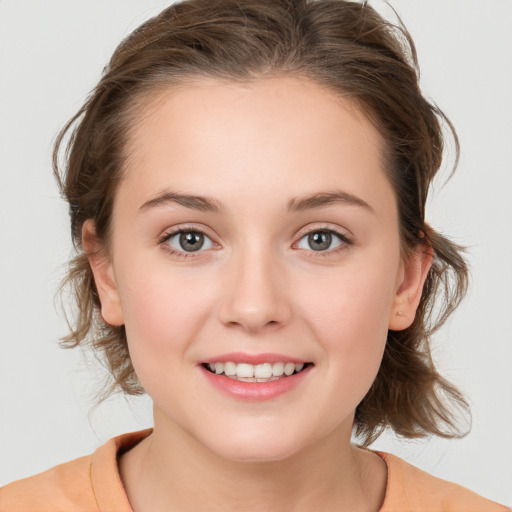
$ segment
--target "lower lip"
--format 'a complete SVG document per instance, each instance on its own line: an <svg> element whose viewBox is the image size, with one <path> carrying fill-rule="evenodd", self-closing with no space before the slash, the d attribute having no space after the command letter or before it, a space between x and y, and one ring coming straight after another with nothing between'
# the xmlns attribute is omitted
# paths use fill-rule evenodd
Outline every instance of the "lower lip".
<svg viewBox="0 0 512 512"><path fill-rule="evenodd" d="M222 375L217 375L207 370L202 366L198 366L210 384L231 397L247 401L263 401L270 400L291 390L300 384L309 373L312 367L312 364L298 373L272 381L266 382L250 382L238 381Z"/></svg>

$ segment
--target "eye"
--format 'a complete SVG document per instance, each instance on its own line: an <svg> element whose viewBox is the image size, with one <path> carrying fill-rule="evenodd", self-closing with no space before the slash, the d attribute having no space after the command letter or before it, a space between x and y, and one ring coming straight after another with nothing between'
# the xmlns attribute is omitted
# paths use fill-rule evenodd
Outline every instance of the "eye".
<svg viewBox="0 0 512 512"><path fill-rule="evenodd" d="M335 249L349 242L345 236L332 230L316 230L318 231L313 231L302 237L299 241L297 246L301 249L311 250L319 252L327 251Z"/></svg>
<svg viewBox="0 0 512 512"><path fill-rule="evenodd" d="M197 251L210 249L214 246L212 240L204 233L194 230L180 230L168 235L163 241L173 249L180 252L197 252Z"/></svg>

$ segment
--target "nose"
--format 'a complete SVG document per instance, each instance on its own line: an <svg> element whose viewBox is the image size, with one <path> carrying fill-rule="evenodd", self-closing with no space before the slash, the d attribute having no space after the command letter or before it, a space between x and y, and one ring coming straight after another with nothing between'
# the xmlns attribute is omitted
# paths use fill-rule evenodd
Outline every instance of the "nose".
<svg viewBox="0 0 512 512"><path fill-rule="evenodd" d="M292 316L292 307L289 299L290 292L285 273L267 246L266 248L254 248L234 257L229 263L230 269L228 278L223 284L222 300L219 309L219 315L221 322L228 326L237 327L253 334L269 329L274 330L286 325Z"/></svg>

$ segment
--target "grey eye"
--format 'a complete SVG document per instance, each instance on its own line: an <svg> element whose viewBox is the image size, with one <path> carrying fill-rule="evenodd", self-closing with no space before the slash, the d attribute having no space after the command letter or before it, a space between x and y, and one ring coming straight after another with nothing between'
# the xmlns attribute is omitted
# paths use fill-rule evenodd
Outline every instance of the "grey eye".
<svg viewBox="0 0 512 512"><path fill-rule="evenodd" d="M328 231L323 231L315 231L308 234L301 238L298 245L298 248L316 251L326 251L340 246L343 242L340 236L337 235Z"/></svg>
<svg viewBox="0 0 512 512"><path fill-rule="evenodd" d="M186 252L196 252L202 249L210 249L213 245L211 239L203 233L196 231L180 231L169 238L168 243L173 249Z"/></svg>

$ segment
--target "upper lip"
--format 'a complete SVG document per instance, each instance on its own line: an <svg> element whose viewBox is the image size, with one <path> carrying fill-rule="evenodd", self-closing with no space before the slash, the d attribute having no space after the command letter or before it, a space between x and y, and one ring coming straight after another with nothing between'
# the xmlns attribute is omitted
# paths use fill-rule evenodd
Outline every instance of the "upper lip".
<svg viewBox="0 0 512 512"><path fill-rule="evenodd" d="M251 364L254 365L266 363L275 363L280 362L287 363L291 362L297 364L303 363L304 364L309 361L299 358L275 353L267 353L251 354L240 352L236 352L232 353L227 353L215 356L201 361L201 363L206 364L218 362L230 362Z"/></svg>

